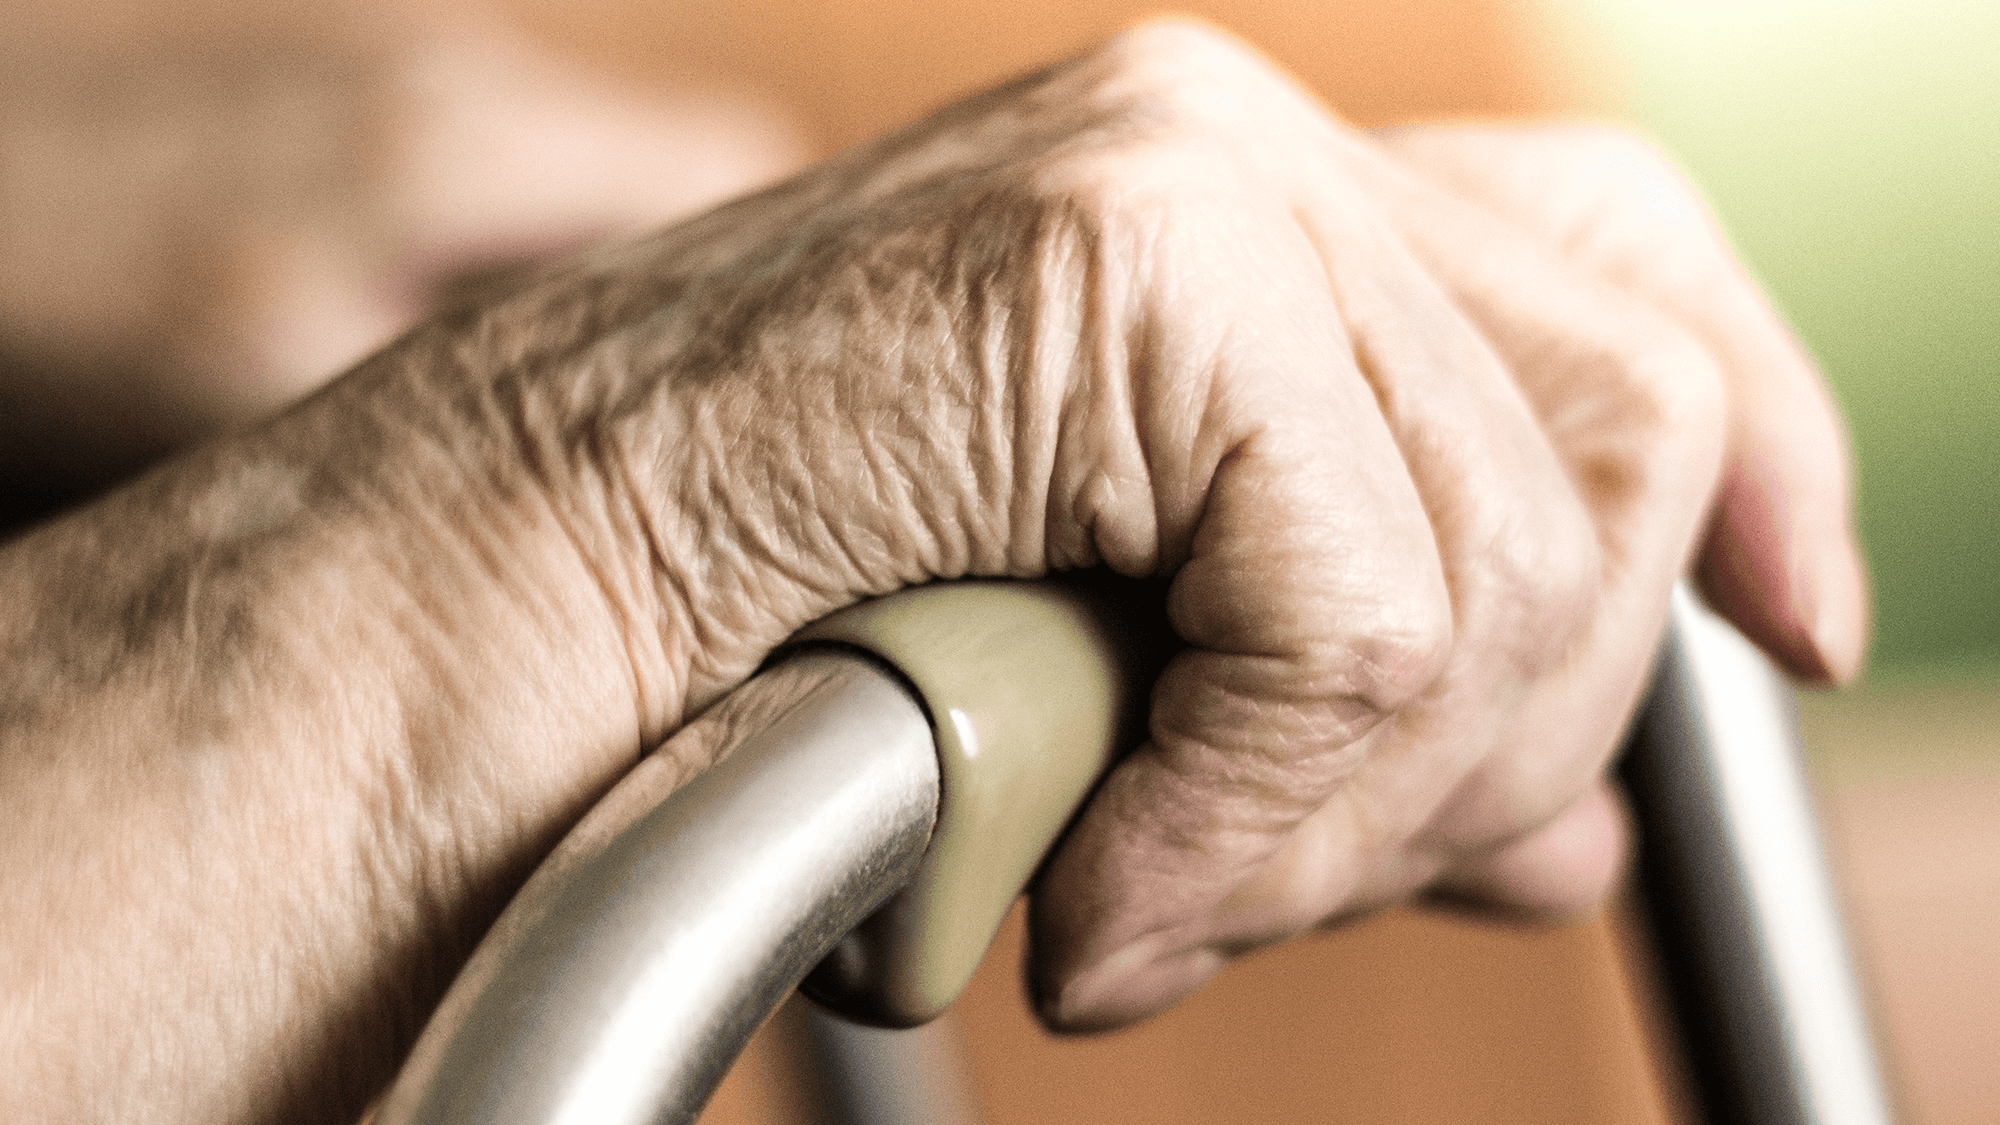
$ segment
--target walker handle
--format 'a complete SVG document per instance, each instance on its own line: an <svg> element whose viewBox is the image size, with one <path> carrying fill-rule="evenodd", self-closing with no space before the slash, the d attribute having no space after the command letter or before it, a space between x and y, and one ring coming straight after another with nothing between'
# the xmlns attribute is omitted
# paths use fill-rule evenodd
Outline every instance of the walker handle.
<svg viewBox="0 0 2000 1125"><path fill-rule="evenodd" d="M1062 582L954 582L908 591L840 613L803 634L778 662L734 693L728 705L776 715L684 787L667 759L647 758L594 808L525 884L449 989L379 1111L374 1125L643 1125L692 1121L754 1029L817 962L814 991L847 1011L881 1024L912 1025L941 1012L963 986L1038 863L1124 740L1171 637L1131 616L1132 607L1159 603L1114 580L1083 576Z"/></svg>
<svg viewBox="0 0 2000 1125"><path fill-rule="evenodd" d="M906 592L847 611L803 633L789 654L731 698L777 715L765 728L746 732L721 762L678 790L672 764L648 758L586 817L521 890L450 989L379 1112L377 1125L691 1122L761 1019L815 966L809 990L866 1022L907 1026L939 1012L966 982L1012 901L1113 756L1135 737L1145 690L1174 644L1157 620L1131 616L1131 606L1159 603L1118 583L1086 578L1059 583L949 583ZM1806 797L1784 683L1752 648L1684 591L1676 591L1656 681L1622 763L1640 826L1645 889L1690 1054L1712 1119L1755 1125L1886 1125L1890 1118Z"/></svg>

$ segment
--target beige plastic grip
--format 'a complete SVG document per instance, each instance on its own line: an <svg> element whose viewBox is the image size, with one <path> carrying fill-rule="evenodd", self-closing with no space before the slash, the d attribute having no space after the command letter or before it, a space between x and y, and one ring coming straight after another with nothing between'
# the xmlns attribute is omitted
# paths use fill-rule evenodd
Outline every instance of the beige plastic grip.
<svg viewBox="0 0 2000 1125"><path fill-rule="evenodd" d="M957 581L912 589L837 613L800 633L796 643L854 646L885 660L909 680L928 709L940 754L942 793L936 830L918 873L908 886L836 948L804 982L808 995L848 1017L887 1027L912 1027L941 1014L969 981L1009 909L1098 778L1141 729L1146 690L1176 642L1158 618L1160 591L1156 585L1092 576L1039 582Z"/></svg>

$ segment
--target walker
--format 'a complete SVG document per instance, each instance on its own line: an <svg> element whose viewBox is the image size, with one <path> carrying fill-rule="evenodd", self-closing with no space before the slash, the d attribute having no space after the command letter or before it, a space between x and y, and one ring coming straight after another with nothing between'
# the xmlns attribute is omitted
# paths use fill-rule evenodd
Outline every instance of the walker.
<svg viewBox="0 0 2000 1125"><path fill-rule="evenodd" d="M878 1125L926 1120L924 1041L851 1026L914 1027L942 1012L968 980L1009 906L1131 730L1172 638L1118 582L1087 578L1044 582L952 582L919 588L846 610L805 631L730 701L775 717L737 736L725 759L677 791L664 760L643 759L562 842L500 916L435 1012L374 1120L380 1125L677 1125L693 1121L754 1029L797 986L841 1018L814 1016L831 1122ZM1650 695L1632 729L1620 768L1638 820L1641 884L1703 1114L1719 1125L1887 1125L1892 1119L1821 850L1800 763L1789 688L1758 652L1684 589L1676 589Z"/></svg>

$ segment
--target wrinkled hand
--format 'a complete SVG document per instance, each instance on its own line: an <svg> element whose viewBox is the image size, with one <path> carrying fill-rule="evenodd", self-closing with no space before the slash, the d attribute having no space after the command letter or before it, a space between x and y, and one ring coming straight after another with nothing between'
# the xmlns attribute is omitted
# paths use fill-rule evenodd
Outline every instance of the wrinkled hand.
<svg viewBox="0 0 2000 1125"><path fill-rule="evenodd" d="M1062 1028L1115 1025L1167 1007L1240 951L1427 890L1538 913L1591 906L1617 876L1624 828L1604 768L1648 668L1670 585L1697 558L1723 606L1802 676L1850 676L1862 639L1861 581L1847 530L1842 439L1817 378L1737 268L1689 190L1639 144L1595 129L1414 129L1373 139L1343 126L1244 48L1200 27L1163 23L1126 34L1095 54L976 100L593 270L595 308L618 326L584 350L617 376L598 398L645 400L609 431L637 508L653 514L655 577L703 638L686 700L707 700L789 630L844 602L935 577L1036 574L1102 563L1126 575L1172 575L1169 616L1188 646L1155 687L1148 742L1112 772L1034 890L1034 982L1044 1018ZM634 391L647 356L666 353L669 374ZM651 274L646 301L603 300ZM518 323L560 319L527 301Z"/></svg>
<svg viewBox="0 0 2000 1125"><path fill-rule="evenodd" d="M1037 575L1094 565L1170 579L1167 614L1186 644L1154 689L1148 741L1112 771L1033 888L1033 983L1044 1019L1069 1030L1117 1025L1169 1006L1238 952L1411 895L1435 893L1538 914L1587 908L1617 875L1623 828L1604 767L1646 672L1673 580L1694 564L1724 610L1801 677L1841 680L1858 665L1865 617L1838 426L1820 384L1680 181L1640 145L1601 130L1456 128L1364 135L1344 126L1243 46L1198 25L1157 23L635 245L596 252L483 304L434 319L265 427L207 447L0 551L0 593L37 611L0 624L1 696L0 790L21 806L7 956L40 989L20 1022L69 1047L27 1097L164 1098L200 1117L329 1115L393 1063L437 989L530 866L647 747L699 771L720 742L704 712L798 627L853 601L940 577ZM124 1057L153 1059L120 1096L93 1083ZM205 976L173 972L175 941L209 952ZM137 824L150 848L101 850ZM160 1019L115 1019L106 995Z"/></svg>

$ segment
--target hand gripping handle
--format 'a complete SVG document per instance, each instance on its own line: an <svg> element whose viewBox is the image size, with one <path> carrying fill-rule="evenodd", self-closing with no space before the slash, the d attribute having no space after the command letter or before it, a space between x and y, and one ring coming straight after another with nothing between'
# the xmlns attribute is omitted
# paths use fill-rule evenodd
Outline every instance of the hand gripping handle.
<svg viewBox="0 0 2000 1125"><path fill-rule="evenodd" d="M1114 580L1078 579L1055 583L964 582L920 588L848 610L809 629L734 699L777 716L739 739L719 764L679 789L673 763L650 758L611 791L524 886L447 994L381 1109L376 1125L569 1122L614 1125L692 1121L753 1029L802 978L813 996L853 1019L905 1027L937 1015L966 983L1008 908L1103 770L1136 734L1147 687L1174 645L1170 632L1132 607L1159 603ZM1704 1101L1716 1120L1761 1125L1885 1125L1889 1116L1810 815L1782 683L1748 644L1679 591L1657 678L1623 765L1641 827L1644 886Z"/></svg>
<svg viewBox="0 0 2000 1125"><path fill-rule="evenodd" d="M563 1123L617 1125L692 1121L751 1032L818 961L811 990L831 1006L873 1023L907 1027L940 1013L966 983L1012 902L1130 730L1172 635L1138 617L1131 583L1084 577L1055 583L963 582L920 588L853 608L808 630L730 703L778 715L767 727L746 732L719 763L677 790L674 763L648 758L614 788L531 877L452 985L383 1104L375 1125Z"/></svg>

